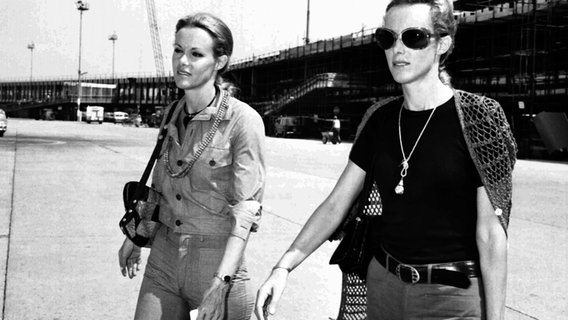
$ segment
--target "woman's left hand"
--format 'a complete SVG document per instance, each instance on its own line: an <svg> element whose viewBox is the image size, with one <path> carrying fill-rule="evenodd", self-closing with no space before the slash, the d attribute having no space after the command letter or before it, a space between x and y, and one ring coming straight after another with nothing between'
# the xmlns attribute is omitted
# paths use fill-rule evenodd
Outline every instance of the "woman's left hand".
<svg viewBox="0 0 568 320"><path fill-rule="evenodd" d="M129 239L126 237L118 253L119 259L119 263L123 277L127 276L131 279L136 276L136 274L139 270L141 262L141 248L137 246Z"/></svg>
<svg viewBox="0 0 568 320"><path fill-rule="evenodd" d="M224 318L225 306L229 285L215 278L213 283L211 287L205 292L203 300L201 304L198 309L198 313L197 320L223 320Z"/></svg>

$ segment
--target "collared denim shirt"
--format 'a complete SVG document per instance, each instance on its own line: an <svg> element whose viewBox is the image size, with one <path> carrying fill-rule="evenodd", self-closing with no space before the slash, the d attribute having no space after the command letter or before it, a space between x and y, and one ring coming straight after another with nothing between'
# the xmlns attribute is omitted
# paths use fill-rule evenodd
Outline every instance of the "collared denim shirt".
<svg viewBox="0 0 568 320"><path fill-rule="evenodd" d="M187 174L179 178L171 177L166 167L166 158L174 172L180 172L194 156L202 140L207 134L212 126L222 99L220 95L213 105L203 110L189 122L181 145L176 124L180 116L184 116L183 107L186 101L182 98L178 104L172 106L174 114L168 125L168 133L153 172L153 186L160 194L160 222L171 228L174 232L192 234L211 234L226 235L231 233L230 206L245 200L254 200L261 202L263 196L265 181L265 143L264 124L259 114L248 105L232 97L228 101L228 108L212 140Z"/></svg>

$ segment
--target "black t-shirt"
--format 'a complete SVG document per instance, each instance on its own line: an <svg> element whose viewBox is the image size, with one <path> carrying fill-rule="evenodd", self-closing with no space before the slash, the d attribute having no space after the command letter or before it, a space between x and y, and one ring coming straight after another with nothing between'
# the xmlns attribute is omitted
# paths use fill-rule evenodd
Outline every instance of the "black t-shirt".
<svg viewBox="0 0 568 320"><path fill-rule="evenodd" d="M402 156L398 132L398 115L403 99L396 100L378 109L369 119L350 153L350 160L368 173L373 157L373 152L377 152L374 174L383 204L383 212L372 232L373 242L382 244L395 258L407 263L432 263L465 260L478 260L478 254L475 237L477 215L476 190L482 184L467 148L459 121L453 98L437 108L408 162L409 166L404 182L404 194L398 195L394 190L400 179ZM432 110L414 111L403 109L401 117L401 135L405 153L407 158Z"/></svg>

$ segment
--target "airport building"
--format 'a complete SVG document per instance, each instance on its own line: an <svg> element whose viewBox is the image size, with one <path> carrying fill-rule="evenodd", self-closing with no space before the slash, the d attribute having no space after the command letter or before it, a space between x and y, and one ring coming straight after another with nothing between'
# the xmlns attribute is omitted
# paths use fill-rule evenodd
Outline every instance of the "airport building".
<svg viewBox="0 0 568 320"><path fill-rule="evenodd" d="M535 158L567 153L568 140L568 44L568 0L528 0L506 1L457 0L455 4L456 18L459 22L455 48L447 63L447 70L451 76L454 87L494 98L503 106L518 142L521 157ZM238 97L252 106L263 116L268 134L282 133L280 126L284 124L296 127L290 133L305 137L318 137L335 115L342 120L343 137L352 137L361 118L367 108L377 101L400 94L400 88L391 78L383 52L375 43L374 29L364 29L330 39L315 41L233 62L226 77L238 87ZM180 96L170 75L135 75L111 77L107 76L87 76L81 86L81 109L95 103L120 111L133 110L140 113L144 119L155 113L156 106L163 106ZM18 115L37 116L40 109L57 108L62 119L74 119L78 95L77 79L62 78L27 81L0 81L0 103L9 114Z"/></svg>

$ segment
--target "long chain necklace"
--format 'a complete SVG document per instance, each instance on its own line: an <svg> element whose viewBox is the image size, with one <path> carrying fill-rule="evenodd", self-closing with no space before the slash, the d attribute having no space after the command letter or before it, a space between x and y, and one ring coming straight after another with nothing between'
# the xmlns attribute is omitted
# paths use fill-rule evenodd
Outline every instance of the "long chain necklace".
<svg viewBox="0 0 568 320"><path fill-rule="evenodd" d="M194 164L201 155L205 150L212 140L220 124L226 113L228 106L229 94L225 91L221 92L222 97L219 108L216 115L212 126L207 134L203 139L199 145L197 150L194 154L191 160L187 162L186 166L181 171L177 172L172 168L170 163L169 156L171 144L171 136L166 141L164 156L163 158L166 166L167 171L170 176L174 178L181 178L185 176L190 171Z"/></svg>
<svg viewBox="0 0 568 320"><path fill-rule="evenodd" d="M395 188L395 193L401 196L404 192L404 179L407 173L409 166L409 161L416 147L422 136L432 117L434 113L437 108L434 108L431 112L415 143L407 157L405 153L402 140L401 127L401 120L402 110L404 107L405 103L403 102L399 111L398 124L398 131L400 146L402 154L403 160L401 164L402 168L400 174L401 178L399 182Z"/></svg>

